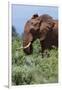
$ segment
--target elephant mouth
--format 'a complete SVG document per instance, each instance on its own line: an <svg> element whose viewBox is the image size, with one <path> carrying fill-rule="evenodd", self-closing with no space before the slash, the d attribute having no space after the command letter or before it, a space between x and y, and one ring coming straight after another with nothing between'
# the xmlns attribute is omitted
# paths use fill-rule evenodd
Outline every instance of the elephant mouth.
<svg viewBox="0 0 62 90"><path fill-rule="evenodd" d="M30 43L23 48L23 49L26 55L27 54L28 55L32 53L33 50L31 42L28 42Z"/></svg>

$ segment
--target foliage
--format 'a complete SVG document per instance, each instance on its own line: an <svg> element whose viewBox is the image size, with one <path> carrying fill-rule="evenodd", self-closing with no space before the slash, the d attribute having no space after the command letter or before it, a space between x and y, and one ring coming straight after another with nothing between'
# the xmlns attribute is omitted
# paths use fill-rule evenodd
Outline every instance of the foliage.
<svg viewBox="0 0 62 90"><path fill-rule="evenodd" d="M36 84L51 83L57 83L58 81L58 52L57 48L50 50L49 51L50 55L51 56L42 58L42 53L40 52L40 48L41 49L39 40L36 40L33 44L33 53L30 55L25 55L25 54L22 49L20 51L16 51L16 48L20 47L22 44L22 39L20 37L16 36L14 40L13 38L12 45L12 84L15 85L21 85L32 84Z"/></svg>

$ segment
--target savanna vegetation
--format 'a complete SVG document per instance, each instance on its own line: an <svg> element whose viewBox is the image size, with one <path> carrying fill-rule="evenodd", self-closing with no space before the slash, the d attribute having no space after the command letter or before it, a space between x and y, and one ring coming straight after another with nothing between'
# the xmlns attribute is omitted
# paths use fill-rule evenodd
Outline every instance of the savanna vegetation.
<svg viewBox="0 0 62 90"><path fill-rule="evenodd" d="M57 83L58 81L58 50L57 48L50 50L49 49L50 56L48 57L44 56L46 57L42 58L42 53L40 52L40 48L41 49L39 40L36 40L33 44L33 53L30 55L24 55L26 54L22 51L24 50L22 49L18 51L16 51L16 48L20 48L18 47L22 46L22 41L23 43L22 39L22 35L20 36L16 31L14 27L12 27L12 85L19 85L34 84L38 84L53 83Z"/></svg>

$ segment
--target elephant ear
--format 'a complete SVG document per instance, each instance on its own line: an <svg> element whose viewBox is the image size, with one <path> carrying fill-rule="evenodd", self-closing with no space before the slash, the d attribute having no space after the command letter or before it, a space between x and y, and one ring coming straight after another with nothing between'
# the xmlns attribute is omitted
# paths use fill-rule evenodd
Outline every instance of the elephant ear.
<svg viewBox="0 0 62 90"><path fill-rule="evenodd" d="M41 41L45 39L47 34L48 34L48 37L51 32L55 26L55 24L54 21L49 22L46 24L46 26L45 26L45 24L44 24L44 27L47 27L45 29L42 30L40 30L40 34L41 34L40 39ZM47 28L47 29L46 29Z"/></svg>
<svg viewBox="0 0 62 90"><path fill-rule="evenodd" d="M52 30L55 24L53 20L48 20L47 24L48 22L48 28Z"/></svg>
<svg viewBox="0 0 62 90"><path fill-rule="evenodd" d="M38 14L34 14L31 19L34 19L38 17Z"/></svg>
<svg viewBox="0 0 62 90"><path fill-rule="evenodd" d="M50 21L42 22L40 28L40 33L39 31L40 35L40 39L41 41L45 39L48 33L49 33L53 30L54 24L54 22L49 20Z"/></svg>
<svg viewBox="0 0 62 90"><path fill-rule="evenodd" d="M41 41L45 40L46 36L46 31L45 33L44 31L40 33L40 41Z"/></svg>

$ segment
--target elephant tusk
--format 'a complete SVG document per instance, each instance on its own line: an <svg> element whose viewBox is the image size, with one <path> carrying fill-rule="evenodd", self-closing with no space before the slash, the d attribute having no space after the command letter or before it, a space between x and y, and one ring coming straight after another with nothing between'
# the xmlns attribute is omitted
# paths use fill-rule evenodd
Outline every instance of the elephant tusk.
<svg viewBox="0 0 62 90"><path fill-rule="evenodd" d="M23 48L25 49L29 47L31 43L30 41L28 44L29 45L24 46Z"/></svg>
<svg viewBox="0 0 62 90"><path fill-rule="evenodd" d="M30 46L31 42L29 42L28 45L24 46L25 47L16 48L16 50L19 50L28 48Z"/></svg>

